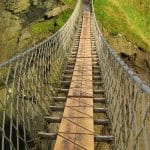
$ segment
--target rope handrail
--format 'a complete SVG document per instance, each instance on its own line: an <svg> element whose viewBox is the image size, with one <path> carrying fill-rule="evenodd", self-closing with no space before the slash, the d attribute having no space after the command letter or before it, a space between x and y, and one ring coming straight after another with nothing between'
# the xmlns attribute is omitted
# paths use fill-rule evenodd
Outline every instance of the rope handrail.
<svg viewBox="0 0 150 150"><path fill-rule="evenodd" d="M109 116L111 121L112 131L115 138L114 149L119 150L119 149L124 150L132 150L130 149L139 150L137 149L150 150L150 142L149 144L150 138L150 87L147 86L144 81L141 80L136 73L133 72L121 59L109 45L103 36L99 28L96 18L94 8L93 0L92 0L93 24L92 26L93 30L93 34L96 40L96 49L99 56L99 62L101 69L106 95L108 102Z"/></svg>
<svg viewBox="0 0 150 150"><path fill-rule="evenodd" d="M46 123L43 117L51 114L49 107L53 101L52 97L56 94L57 90L56 86L59 86L61 74L66 64L65 60L67 59L70 53L71 44L74 38L75 33L82 15L82 1L78 0L75 8L72 14L64 26L60 29L53 35L47 39L22 53L15 56L0 65L0 146L2 150L7 149L38 149L39 144L40 140L38 137L38 131L45 130L43 124L47 124Z"/></svg>

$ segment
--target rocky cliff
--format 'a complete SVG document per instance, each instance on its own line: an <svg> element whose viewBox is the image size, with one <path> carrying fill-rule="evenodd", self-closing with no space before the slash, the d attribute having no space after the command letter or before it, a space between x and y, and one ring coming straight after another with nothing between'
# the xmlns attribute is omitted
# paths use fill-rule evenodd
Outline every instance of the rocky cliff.
<svg viewBox="0 0 150 150"><path fill-rule="evenodd" d="M61 5L65 5L60 1L62 0L2 0L2 2L0 2L0 54L0 62L1 62L7 59L22 49L26 48L30 46L39 40L41 40L41 37L34 39L35 38L30 31L31 24L38 21L45 21L44 18L49 19L44 17L55 8Z"/></svg>

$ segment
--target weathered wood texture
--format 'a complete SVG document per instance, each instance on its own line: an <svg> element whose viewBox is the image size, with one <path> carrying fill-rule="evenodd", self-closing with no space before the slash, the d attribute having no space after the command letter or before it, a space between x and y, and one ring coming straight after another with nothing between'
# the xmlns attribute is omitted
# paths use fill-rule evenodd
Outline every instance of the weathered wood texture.
<svg viewBox="0 0 150 150"><path fill-rule="evenodd" d="M80 38L79 46L76 61L72 79L65 107L58 134L55 145L54 150L77 150L79 149L94 150L94 134L93 113L93 93L92 72L92 60L91 39L91 32L90 28L91 24L91 15L89 11L84 11L83 18L82 28Z"/></svg>

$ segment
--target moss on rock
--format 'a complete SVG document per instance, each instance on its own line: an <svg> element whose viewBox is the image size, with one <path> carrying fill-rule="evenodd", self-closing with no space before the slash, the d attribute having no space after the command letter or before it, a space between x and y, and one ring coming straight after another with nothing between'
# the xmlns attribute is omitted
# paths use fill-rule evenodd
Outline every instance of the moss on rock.
<svg viewBox="0 0 150 150"><path fill-rule="evenodd" d="M19 18L7 11L3 11L1 14L1 16L3 20L4 21L0 22L0 36L1 34L0 39L0 52L4 54L2 55L0 55L0 61L3 61L5 57L8 58L12 55L17 48L16 42L17 44L18 40L18 39L20 35L21 26Z"/></svg>
<svg viewBox="0 0 150 150"><path fill-rule="evenodd" d="M14 0L8 0L7 5L6 3L6 7L9 11L10 10L14 13L18 13L24 11L25 11L29 8L30 4L30 0L16 0L18 1Z"/></svg>

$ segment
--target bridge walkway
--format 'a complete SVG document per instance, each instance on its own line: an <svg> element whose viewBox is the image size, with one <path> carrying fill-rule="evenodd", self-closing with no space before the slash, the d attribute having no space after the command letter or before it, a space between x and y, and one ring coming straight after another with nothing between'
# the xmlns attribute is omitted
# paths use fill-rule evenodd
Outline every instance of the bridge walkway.
<svg viewBox="0 0 150 150"><path fill-rule="evenodd" d="M81 33L78 51L75 65L71 82L69 90L65 107L63 115L58 133L56 142L54 150L67 149L77 149L79 148L84 149L88 149L92 150L94 147L94 140L93 113L93 100L92 67L92 56L91 41L90 36L91 32L90 27L90 12L86 11L85 11L83 15L83 20Z"/></svg>
<svg viewBox="0 0 150 150"><path fill-rule="evenodd" d="M59 105L51 106L49 107L54 111L59 112L59 111L63 112L61 117L45 117L46 120L51 123L60 123L59 128L56 135L52 133L46 133L40 132L39 135L43 138L55 139L57 141L53 145L54 150L74 150L81 149L92 150L101 148L104 149L110 149L111 143L114 137L110 136L109 125L109 120L107 116L107 109L106 104L105 93L103 89L102 82L99 70L98 59L95 48L95 40L92 34L91 13L87 5L84 8L82 21L78 31L75 36L75 41L73 45L73 49L71 55L69 59L68 64L61 81L62 86L59 90L58 96L53 98L58 102ZM66 102L63 107L60 104L61 100ZM65 92L65 97L61 95ZM98 106L100 107L95 107L95 105Z"/></svg>

